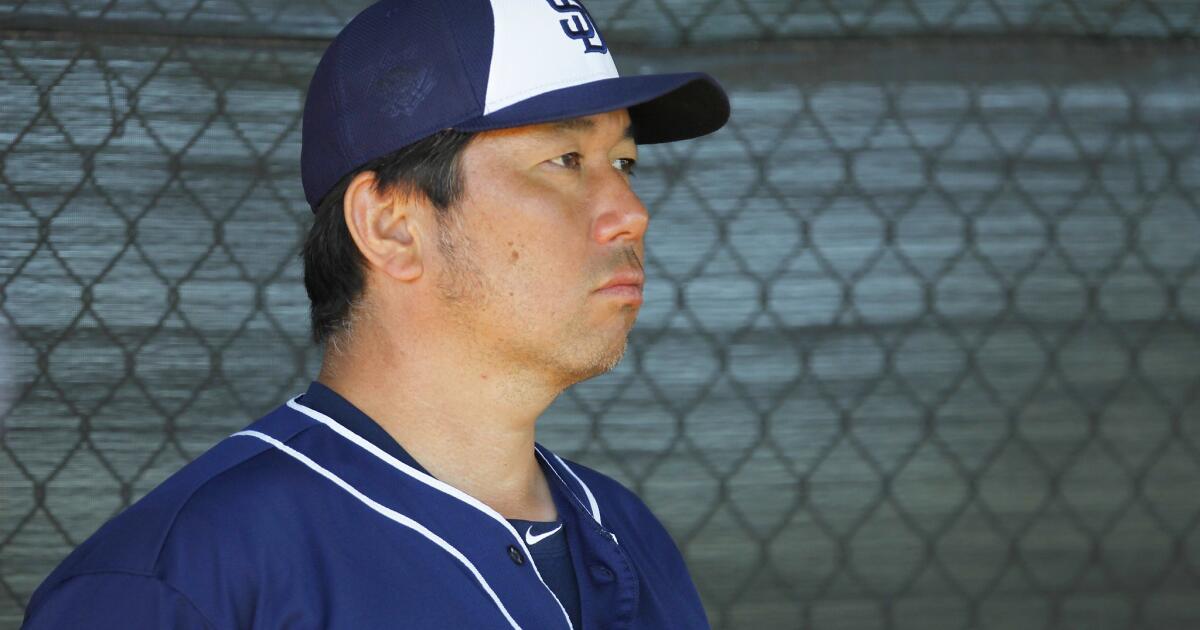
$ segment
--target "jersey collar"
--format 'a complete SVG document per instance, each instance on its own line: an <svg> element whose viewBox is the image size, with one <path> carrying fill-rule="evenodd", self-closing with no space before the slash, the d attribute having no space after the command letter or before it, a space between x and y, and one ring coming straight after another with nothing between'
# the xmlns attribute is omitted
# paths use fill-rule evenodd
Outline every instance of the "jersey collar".
<svg viewBox="0 0 1200 630"><path fill-rule="evenodd" d="M305 393L291 402L289 406L296 404L325 416L390 456L429 477L434 477L377 422L332 389L317 381L312 381ZM579 511L603 527L599 506L589 487L578 477L573 469L557 455L539 444L535 444L536 454L552 488L565 490L565 494L553 493L560 520L565 517L565 510Z"/></svg>
<svg viewBox="0 0 1200 630"><path fill-rule="evenodd" d="M328 386L316 381L312 381L305 393L296 399L297 403L335 419L343 426L390 455L423 473L429 474L382 426Z"/></svg>

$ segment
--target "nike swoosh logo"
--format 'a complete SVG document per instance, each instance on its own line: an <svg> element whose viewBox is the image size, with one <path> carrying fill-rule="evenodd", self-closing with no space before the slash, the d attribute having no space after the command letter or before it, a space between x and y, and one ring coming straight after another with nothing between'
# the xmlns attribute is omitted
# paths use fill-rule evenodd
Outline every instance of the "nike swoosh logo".
<svg viewBox="0 0 1200 630"><path fill-rule="evenodd" d="M535 536L531 534L532 526L528 528L525 534L525 539L527 544L532 546L555 533L562 528L562 524L560 522L559 526L547 532Z"/></svg>

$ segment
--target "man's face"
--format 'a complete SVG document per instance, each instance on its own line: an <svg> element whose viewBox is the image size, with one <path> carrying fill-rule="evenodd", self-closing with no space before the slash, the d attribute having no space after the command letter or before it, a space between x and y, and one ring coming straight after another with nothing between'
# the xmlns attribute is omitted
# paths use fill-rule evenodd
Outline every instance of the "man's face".
<svg viewBox="0 0 1200 630"><path fill-rule="evenodd" d="M642 272L648 213L630 187L629 172L637 154L626 109L567 121L482 133L466 147L461 162L465 186L461 204L452 209L448 229L439 230L441 258L436 269L438 292L447 317L497 364L545 372L552 381L563 387L610 370L621 359L641 301L616 291L596 292L620 271Z"/></svg>

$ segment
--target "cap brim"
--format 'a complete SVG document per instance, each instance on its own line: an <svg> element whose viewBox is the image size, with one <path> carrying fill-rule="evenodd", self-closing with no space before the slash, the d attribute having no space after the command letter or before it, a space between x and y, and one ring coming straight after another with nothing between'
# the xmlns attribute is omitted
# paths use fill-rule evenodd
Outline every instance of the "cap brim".
<svg viewBox="0 0 1200 630"><path fill-rule="evenodd" d="M636 143L653 144L694 138L711 133L721 128L731 115L728 96L714 78L705 73L680 73L611 78L544 93L491 113L454 126L455 130L474 132L556 121L627 108L632 119Z"/></svg>

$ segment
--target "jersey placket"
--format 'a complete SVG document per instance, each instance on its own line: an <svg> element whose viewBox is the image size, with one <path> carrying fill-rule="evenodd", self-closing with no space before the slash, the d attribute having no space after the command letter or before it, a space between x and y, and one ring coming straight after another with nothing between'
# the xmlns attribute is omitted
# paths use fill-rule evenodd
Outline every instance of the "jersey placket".
<svg viewBox="0 0 1200 630"><path fill-rule="evenodd" d="M549 480L556 507L560 515L570 519L567 531L569 549L580 592L581 616L584 628L618 629L631 627L638 606L639 578L629 557L621 546L619 537L605 527L592 511L591 502L581 497L581 484L565 470L559 471L560 465L552 455L540 460Z"/></svg>

